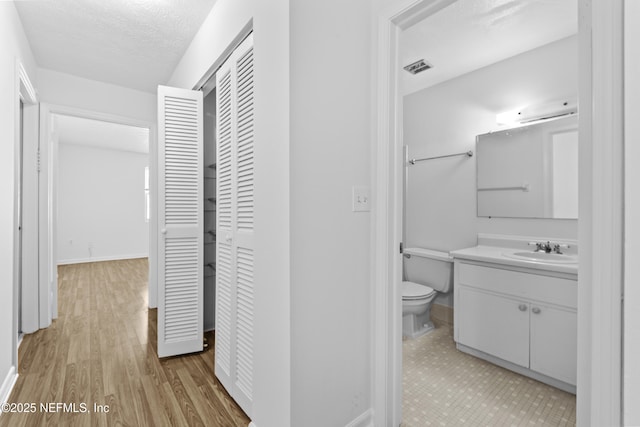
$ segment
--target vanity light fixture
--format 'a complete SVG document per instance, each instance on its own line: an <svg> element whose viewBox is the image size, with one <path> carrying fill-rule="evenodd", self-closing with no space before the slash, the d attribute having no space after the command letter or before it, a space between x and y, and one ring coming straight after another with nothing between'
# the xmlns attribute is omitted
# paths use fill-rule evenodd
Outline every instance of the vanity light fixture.
<svg viewBox="0 0 640 427"><path fill-rule="evenodd" d="M499 125L514 125L520 122L520 118L522 113L523 107L518 109L503 112L496 115L496 123Z"/></svg>
<svg viewBox="0 0 640 427"><path fill-rule="evenodd" d="M560 100L538 105L532 105L523 107L513 110L504 112L496 115L496 123L499 125L512 125L521 124L558 117L565 116L577 113L577 100Z"/></svg>

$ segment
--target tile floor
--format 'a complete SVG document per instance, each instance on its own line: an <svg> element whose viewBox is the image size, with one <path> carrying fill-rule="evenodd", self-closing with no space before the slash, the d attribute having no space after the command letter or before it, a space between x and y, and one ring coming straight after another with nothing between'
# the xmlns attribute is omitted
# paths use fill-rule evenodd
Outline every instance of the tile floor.
<svg viewBox="0 0 640 427"><path fill-rule="evenodd" d="M450 325L442 324L430 333L414 340L405 340L403 344L403 427L444 426L575 426L575 396L547 385L512 372L456 350L452 335L453 331Z"/></svg>

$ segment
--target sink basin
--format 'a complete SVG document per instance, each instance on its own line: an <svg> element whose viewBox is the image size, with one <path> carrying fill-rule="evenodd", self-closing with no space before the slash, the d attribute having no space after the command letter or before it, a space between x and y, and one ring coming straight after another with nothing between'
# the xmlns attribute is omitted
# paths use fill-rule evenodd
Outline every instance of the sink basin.
<svg viewBox="0 0 640 427"><path fill-rule="evenodd" d="M507 253L503 253L504 256L509 258L535 262L547 263L562 264L574 264L578 262L578 259L576 255L562 254L541 252L523 251L524 252Z"/></svg>

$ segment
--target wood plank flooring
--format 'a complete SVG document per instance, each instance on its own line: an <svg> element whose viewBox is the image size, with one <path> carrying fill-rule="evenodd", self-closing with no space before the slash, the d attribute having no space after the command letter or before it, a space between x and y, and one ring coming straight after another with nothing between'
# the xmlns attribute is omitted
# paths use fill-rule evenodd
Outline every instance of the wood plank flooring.
<svg viewBox="0 0 640 427"><path fill-rule="evenodd" d="M207 334L210 348L202 353L158 360L156 349L156 310L147 309L147 259L138 259L59 266L59 318L48 328L25 336L19 350L19 377L8 402L37 404L35 413L5 413L0 416L0 426L150 426L247 426L250 420L229 396L214 375L213 334ZM55 407L57 403L69 405L65 407ZM49 408L49 412L42 409L41 403Z"/></svg>

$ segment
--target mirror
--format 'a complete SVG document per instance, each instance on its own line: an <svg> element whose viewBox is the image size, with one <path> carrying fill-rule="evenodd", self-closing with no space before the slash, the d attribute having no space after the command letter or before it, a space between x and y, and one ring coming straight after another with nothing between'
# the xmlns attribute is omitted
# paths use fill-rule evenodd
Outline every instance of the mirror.
<svg viewBox="0 0 640 427"><path fill-rule="evenodd" d="M547 218L563 218L578 219L578 118L576 114L547 120L524 126L480 135L476 137L477 168L477 216L482 217Z"/></svg>

